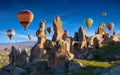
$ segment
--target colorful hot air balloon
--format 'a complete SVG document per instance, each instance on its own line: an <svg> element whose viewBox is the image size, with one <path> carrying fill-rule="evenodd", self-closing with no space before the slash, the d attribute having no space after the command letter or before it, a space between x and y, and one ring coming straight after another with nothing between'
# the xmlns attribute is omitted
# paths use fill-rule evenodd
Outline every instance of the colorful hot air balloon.
<svg viewBox="0 0 120 75"><path fill-rule="evenodd" d="M10 28L7 32L7 34L10 40L12 40L12 39L15 34L15 30L11 29Z"/></svg>
<svg viewBox="0 0 120 75"><path fill-rule="evenodd" d="M111 31L114 27L114 23L111 22L107 24L107 28Z"/></svg>
<svg viewBox="0 0 120 75"><path fill-rule="evenodd" d="M29 40L33 39L32 38L32 35L30 33L28 36Z"/></svg>
<svg viewBox="0 0 120 75"><path fill-rule="evenodd" d="M89 29L93 23L93 20L90 18L88 18L84 20L84 23L88 28Z"/></svg>
<svg viewBox="0 0 120 75"><path fill-rule="evenodd" d="M34 17L33 13L29 10L23 10L19 12L17 18L18 16L18 21L21 23L25 30L27 28L32 21Z"/></svg>
<svg viewBox="0 0 120 75"><path fill-rule="evenodd" d="M107 14L106 12L103 12L102 15L103 16L105 17Z"/></svg>
<svg viewBox="0 0 120 75"><path fill-rule="evenodd" d="M45 32L45 34L48 34L49 33L46 29Z"/></svg>
<svg viewBox="0 0 120 75"><path fill-rule="evenodd" d="M50 27L48 27L47 30L49 34L52 32L52 28Z"/></svg>

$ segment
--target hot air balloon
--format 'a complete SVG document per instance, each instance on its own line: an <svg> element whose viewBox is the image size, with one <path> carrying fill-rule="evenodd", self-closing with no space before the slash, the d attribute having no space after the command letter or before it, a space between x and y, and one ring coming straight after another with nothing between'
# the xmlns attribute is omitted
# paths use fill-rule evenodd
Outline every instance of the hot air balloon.
<svg viewBox="0 0 120 75"><path fill-rule="evenodd" d="M107 28L111 31L114 27L114 23L111 22L107 24Z"/></svg>
<svg viewBox="0 0 120 75"><path fill-rule="evenodd" d="M30 33L28 36L29 40L33 39L32 38L32 35Z"/></svg>
<svg viewBox="0 0 120 75"><path fill-rule="evenodd" d="M10 28L7 32L7 36L8 36L11 41L12 39L15 34L15 30L11 29Z"/></svg>
<svg viewBox="0 0 120 75"><path fill-rule="evenodd" d="M64 30L64 34L67 35L68 35L68 31L66 30Z"/></svg>
<svg viewBox="0 0 120 75"><path fill-rule="evenodd" d="M19 12L17 18L18 16L18 21L21 23L25 30L27 28L32 21L34 17L33 13L29 10L23 10Z"/></svg>
<svg viewBox="0 0 120 75"><path fill-rule="evenodd" d="M52 32L52 28L50 27L48 27L47 30L49 34Z"/></svg>
<svg viewBox="0 0 120 75"><path fill-rule="evenodd" d="M103 12L102 15L103 16L105 17L107 14L106 12Z"/></svg>
<svg viewBox="0 0 120 75"><path fill-rule="evenodd" d="M88 18L84 20L84 23L88 28L89 29L93 23L93 20L90 18Z"/></svg>
<svg viewBox="0 0 120 75"><path fill-rule="evenodd" d="M45 34L48 34L49 33L46 29L45 32Z"/></svg>

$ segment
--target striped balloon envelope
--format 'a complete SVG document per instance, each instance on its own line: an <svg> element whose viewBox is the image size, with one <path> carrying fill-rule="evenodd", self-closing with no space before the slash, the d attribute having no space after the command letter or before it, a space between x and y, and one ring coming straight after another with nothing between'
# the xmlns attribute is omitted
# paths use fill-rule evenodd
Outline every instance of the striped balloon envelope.
<svg viewBox="0 0 120 75"><path fill-rule="evenodd" d="M111 31L114 27L114 23L112 22L111 22L107 24L107 28Z"/></svg>
<svg viewBox="0 0 120 75"><path fill-rule="evenodd" d="M21 23L25 30L27 28L32 21L34 17L33 13L29 10L23 10L19 12L17 18L18 16L18 21Z"/></svg>
<svg viewBox="0 0 120 75"><path fill-rule="evenodd" d="M93 23L93 19L92 18L88 18L84 20L84 23L88 28L89 29Z"/></svg>
<svg viewBox="0 0 120 75"><path fill-rule="evenodd" d="M7 36L8 36L11 41L12 39L15 34L15 30L11 29L7 30Z"/></svg>

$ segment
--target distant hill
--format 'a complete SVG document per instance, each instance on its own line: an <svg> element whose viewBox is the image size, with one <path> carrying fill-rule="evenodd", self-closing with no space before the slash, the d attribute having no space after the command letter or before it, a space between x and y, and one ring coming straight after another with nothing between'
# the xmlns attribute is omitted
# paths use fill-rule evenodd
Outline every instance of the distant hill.
<svg viewBox="0 0 120 75"><path fill-rule="evenodd" d="M10 43L0 43L0 50L2 50L6 48L10 49L12 47L10 46L15 46L17 48L25 48L29 49L33 47L35 45L36 41L25 41L27 42L22 42Z"/></svg>

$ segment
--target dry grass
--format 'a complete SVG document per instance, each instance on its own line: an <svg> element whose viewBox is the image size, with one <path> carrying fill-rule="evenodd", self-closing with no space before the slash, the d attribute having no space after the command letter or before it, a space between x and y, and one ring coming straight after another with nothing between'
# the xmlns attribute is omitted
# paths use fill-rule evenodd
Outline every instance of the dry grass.
<svg viewBox="0 0 120 75"><path fill-rule="evenodd" d="M9 56L9 51L0 51L0 68L1 68L7 64L9 63L9 59L8 54Z"/></svg>

